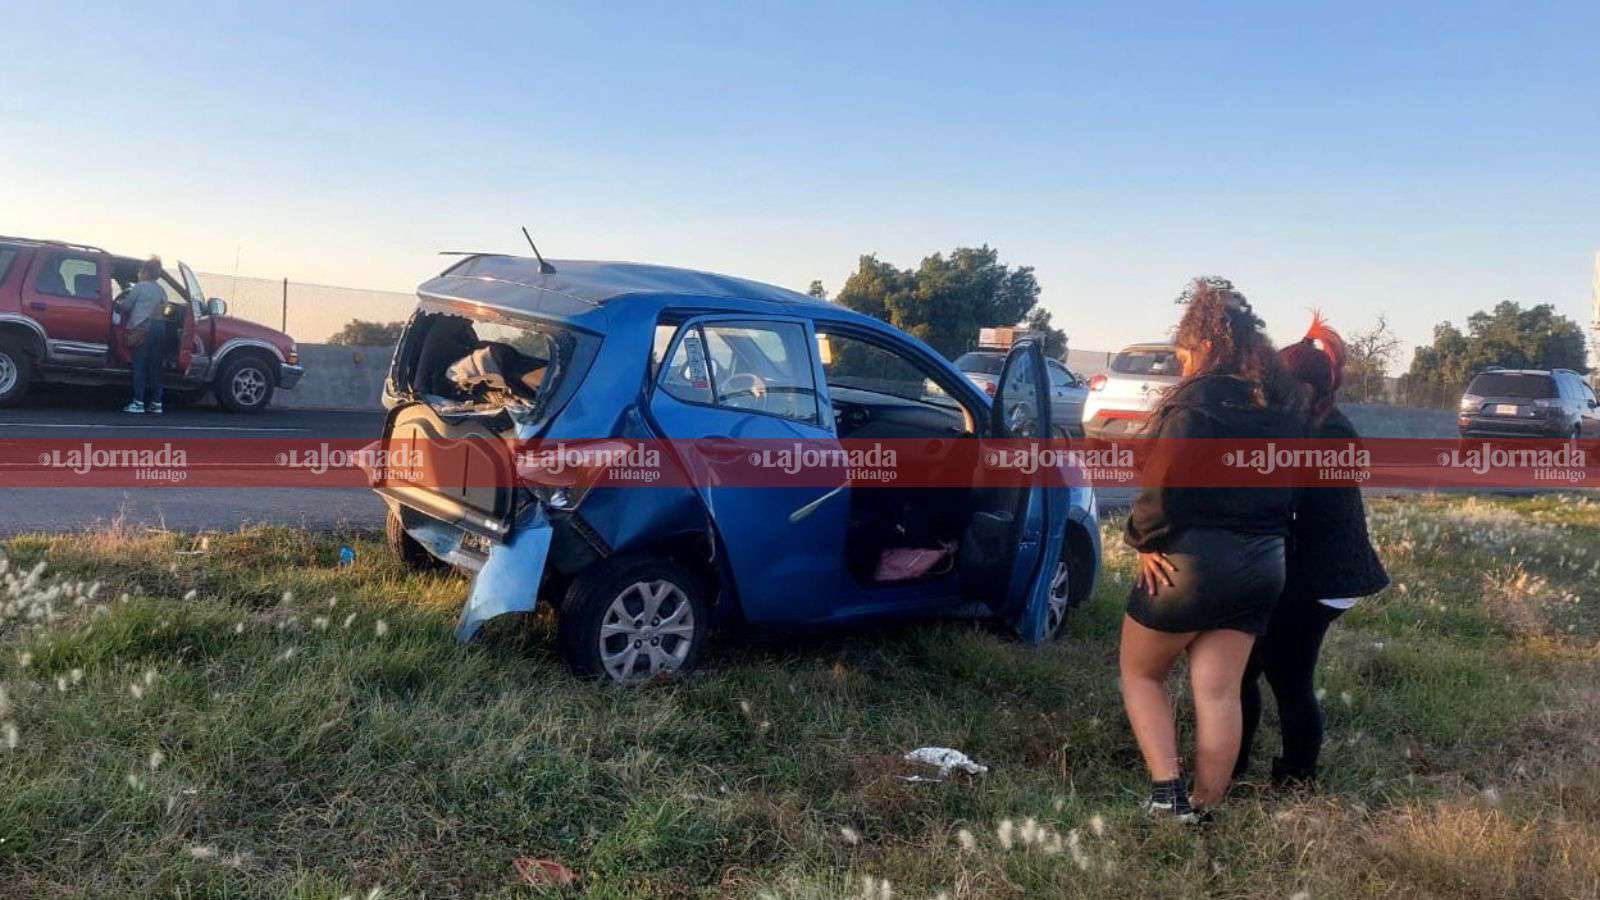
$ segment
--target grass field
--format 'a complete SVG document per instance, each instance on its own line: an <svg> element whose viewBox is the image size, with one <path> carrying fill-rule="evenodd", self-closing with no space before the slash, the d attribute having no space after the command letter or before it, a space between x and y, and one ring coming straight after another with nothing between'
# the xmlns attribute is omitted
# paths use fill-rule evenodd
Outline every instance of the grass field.
<svg viewBox="0 0 1600 900"><path fill-rule="evenodd" d="M571 680L554 655L551 622L498 632L487 646L463 651L449 637L466 582L403 572L373 535L314 535L276 528L206 536L142 532L20 537L4 542L0 619L0 896L500 896L1049 897L1600 897L1600 503L1550 495L1542 498L1378 500L1372 524L1396 583L1335 625L1321 678L1330 725L1322 790L1281 796L1250 780L1236 788L1218 825L1200 834L1137 814L1145 782L1115 688L1115 637L1133 560L1112 540L1100 591L1057 645L1029 650L972 623L929 624L850 636L719 646L707 671L680 683L628 691ZM899 754L922 745L956 746L992 768L976 781L910 785ZM578 888L518 887L514 858L558 859L580 876ZM1256 755L1260 779L1277 735L1270 713ZM334 565L344 542L358 551L354 567Z"/></svg>

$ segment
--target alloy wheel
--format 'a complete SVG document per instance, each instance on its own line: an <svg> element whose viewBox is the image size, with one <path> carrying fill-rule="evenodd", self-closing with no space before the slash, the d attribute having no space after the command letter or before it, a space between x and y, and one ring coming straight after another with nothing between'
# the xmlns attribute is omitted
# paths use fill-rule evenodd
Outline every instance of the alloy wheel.
<svg viewBox="0 0 1600 900"><path fill-rule="evenodd" d="M1059 562L1049 588L1046 633L1046 637L1054 637L1061 628L1071 606L1070 586L1070 569L1065 557Z"/></svg>
<svg viewBox="0 0 1600 900"><path fill-rule="evenodd" d="M5 395L15 388L19 375L19 369L16 362L9 353L0 351L0 396Z"/></svg>
<svg viewBox="0 0 1600 900"><path fill-rule="evenodd" d="M260 370L253 367L244 367L234 374L230 387L231 394L236 402L243 406L255 406L263 399L267 386L266 375Z"/></svg>
<svg viewBox="0 0 1600 900"><path fill-rule="evenodd" d="M626 683L648 680L658 675L675 672L685 664L693 645L696 625L693 608L684 591L670 580L637 581L622 590L608 606L602 618L598 636L599 655L607 673L613 680Z"/></svg>

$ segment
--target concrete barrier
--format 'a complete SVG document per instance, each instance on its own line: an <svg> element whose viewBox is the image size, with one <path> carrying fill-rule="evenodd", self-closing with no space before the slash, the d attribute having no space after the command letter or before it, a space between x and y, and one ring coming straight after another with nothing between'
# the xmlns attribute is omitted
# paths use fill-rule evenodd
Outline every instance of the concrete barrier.
<svg viewBox="0 0 1600 900"><path fill-rule="evenodd" d="M305 374L295 389L276 392L272 404L279 408L353 410L377 409L394 350L392 346L370 347L353 347L322 344L299 344L298 349Z"/></svg>
<svg viewBox="0 0 1600 900"><path fill-rule="evenodd" d="M300 360L306 371L304 377L294 390L276 392L273 403L280 408L351 410L378 409L394 347L351 347L321 344L300 344ZM1341 408L1364 437L1430 438L1453 437L1458 433L1453 411L1392 406L1384 404L1341 404Z"/></svg>

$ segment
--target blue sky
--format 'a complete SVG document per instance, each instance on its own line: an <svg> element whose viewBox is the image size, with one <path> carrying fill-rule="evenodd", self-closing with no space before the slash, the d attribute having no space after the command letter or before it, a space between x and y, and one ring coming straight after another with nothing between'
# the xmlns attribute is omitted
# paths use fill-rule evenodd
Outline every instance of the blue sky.
<svg viewBox="0 0 1600 900"><path fill-rule="evenodd" d="M518 250L525 222L549 256L646 260L729 272L803 289L816 276L835 291L866 251L908 267L930 252L988 241L1011 263L1035 266L1048 306L1079 348L1106 348L1162 334L1174 314L1169 302L1190 274L1225 273L1247 290L1279 339L1295 338L1314 304L1351 332L1383 312L1409 343L1500 299L1547 300L1586 322L1600 214L1600 4L1195 4L1035 5L1011 4L372 4L368 5L24 4L10 8L0 39L7 70L0 97L0 232L63 236L138 254L157 251L212 271L405 290L440 268L437 249Z"/></svg>

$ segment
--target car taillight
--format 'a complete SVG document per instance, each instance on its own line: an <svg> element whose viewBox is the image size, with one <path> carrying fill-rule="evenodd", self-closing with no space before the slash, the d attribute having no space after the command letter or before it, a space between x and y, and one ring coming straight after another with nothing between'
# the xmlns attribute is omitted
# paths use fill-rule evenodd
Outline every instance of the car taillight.
<svg viewBox="0 0 1600 900"><path fill-rule="evenodd" d="M991 397L995 396L997 389L997 385L996 381L987 379L979 382L986 394Z"/></svg>
<svg viewBox="0 0 1600 900"><path fill-rule="evenodd" d="M1108 379L1105 374L1096 374L1089 379L1087 388L1091 391L1098 391L1103 389Z"/></svg>
<svg viewBox="0 0 1600 900"><path fill-rule="evenodd" d="M1538 399L1534 400L1534 407L1542 409L1552 409L1559 408L1561 404L1561 400L1557 398L1551 398L1547 399Z"/></svg>
<svg viewBox="0 0 1600 900"><path fill-rule="evenodd" d="M638 451L637 445L624 441L595 441L568 445L558 444L522 451L516 455L516 470L518 477L551 510L570 510L576 508L593 488L606 476L613 466L627 466Z"/></svg>

